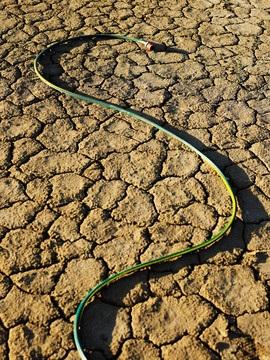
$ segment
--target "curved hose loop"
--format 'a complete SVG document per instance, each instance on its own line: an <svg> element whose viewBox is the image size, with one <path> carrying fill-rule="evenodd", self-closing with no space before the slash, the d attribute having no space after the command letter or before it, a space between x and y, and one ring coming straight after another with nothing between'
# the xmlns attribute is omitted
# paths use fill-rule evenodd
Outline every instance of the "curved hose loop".
<svg viewBox="0 0 270 360"><path fill-rule="evenodd" d="M107 38L128 40L143 44L146 48L146 50L153 50L154 45L146 41L121 35L105 34L95 34L93 35L86 35L74 37L57 42L42 51L35 59L34 64L35 72L42 81L51 87L61 92L73 97L110 108L134 117L162 131L188 147L202 158L205 162L211 166L220 177L225 185L230 195L232 204L232 212L228 222L218 234L198 245L190 247L181 251L177 252L133 266L118 273L106 279L91 289L81 302L77 310L74 323L74 338L77 349L82 359L87 360L81 342L79 333L81 321L84 309L97 292L110 283L126 275L134 272L140 269L159 263L179 257L183 255L205 247L211 244L221 238L231 226L235 218L237 206L235 197L232 189L227 179L220 169L206 156L191 144L175 134L152 121L148 118L132 111L93 97L74 93L58 86L45 79L39 71L37 66L42 55L61 44L75 40L97 38Z"/></svg>

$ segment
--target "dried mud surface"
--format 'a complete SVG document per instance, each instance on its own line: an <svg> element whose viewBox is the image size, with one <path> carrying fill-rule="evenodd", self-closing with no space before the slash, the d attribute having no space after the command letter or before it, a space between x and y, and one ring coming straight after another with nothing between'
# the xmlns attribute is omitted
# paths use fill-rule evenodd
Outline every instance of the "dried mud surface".
<svg viewBox="0 0 270 360"><path fill-rule="evenodd" d="M129 276L110 285L86 308L82 322L82 340L89 359L175 359L270 360L270 324L269 301L270 271L270 155L270 5L268 0L184 0L152 1L2 0L0 4L1 47L0 112L0 359L78 359L72 335L74 315L79 303L92 287L110 275L136 264L201 243L220 230L230 215L230 200L220 179L191 151L157 130L123 114L69 97L50 88L40 81L34 73L33 62L38 53L53 42L75 36L99 33L123 34L158 43L157 52L147 52L138 44L116 40L74 41L60 46L42 58L41 70L47 78L66 89L94 96L150 116L200 149L222 169L232 185L238 200L237 217L230 232L210 248Z"/></svg>

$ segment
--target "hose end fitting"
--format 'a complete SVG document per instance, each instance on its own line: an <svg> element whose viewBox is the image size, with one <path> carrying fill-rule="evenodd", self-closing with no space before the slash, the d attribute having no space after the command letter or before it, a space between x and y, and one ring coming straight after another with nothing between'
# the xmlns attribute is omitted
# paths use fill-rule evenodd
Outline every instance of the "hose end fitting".
<svg viewBox="0 0 270 360"><path fill-rule="evenodd" d="M154 45L152 43L148 42L147 42L145 46L146 46L146 50L149 51L153 51L154 49Z"/></svg>

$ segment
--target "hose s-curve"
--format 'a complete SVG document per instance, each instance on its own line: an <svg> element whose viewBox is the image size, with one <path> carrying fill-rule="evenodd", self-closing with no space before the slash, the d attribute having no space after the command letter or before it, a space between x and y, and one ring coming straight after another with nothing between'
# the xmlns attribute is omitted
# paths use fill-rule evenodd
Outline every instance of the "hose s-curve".
<svg viewBox="0 0 270 360"><path fill-rule="evenodd" d="M212 167L222 180L230 195L232 206L231 214L228 222L218 234L198 245L187 248L184 250L177 252L133 266L118 273L104 280L89 291L78 307L74 323L74 340L79 353L82 359L87 360L80 339L80 325L84 309L93 296L106 285L128 274L151 265L159 263L176 258L182 255L205 247L221 238L231 226L236 214L236 200L232 189L227 179L220 169L207 157L195 147L185 140L168 130L154 122L145 116L132 111L104 101L95 98L90 96L78 94L67 90L56 85L44 78L38 68L39 61L42 56L43 55L59 45L68 42L81 39L102 38L122 39L132 41L143 44L148 51L154 50L154 46L152 43L138 39L120 35L106 34L94 34L75 37L63 40L53 44L41 52L36 58L34 62L34 67L37 75L42 81L51 87L61 92L76 98L101 105L118 111L134 117L160 130L184 144L197 154L208 164Z"/></svg>

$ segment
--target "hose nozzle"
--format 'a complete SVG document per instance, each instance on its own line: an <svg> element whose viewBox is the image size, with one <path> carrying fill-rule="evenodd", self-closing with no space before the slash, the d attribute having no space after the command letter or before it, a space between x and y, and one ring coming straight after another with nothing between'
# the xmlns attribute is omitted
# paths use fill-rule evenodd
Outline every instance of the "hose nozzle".
<svg viewBox="0 0 270 360"><path fill-rule="evenodd" d="M148 42L147 42L145 46L146 46L146 50L149 51L153 51L154 49L154 45L152 43Z"/></svg>

